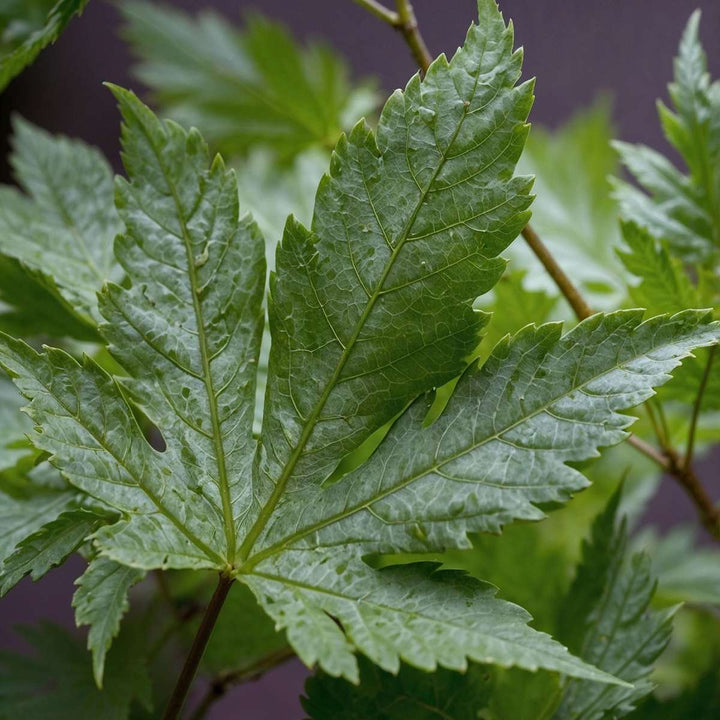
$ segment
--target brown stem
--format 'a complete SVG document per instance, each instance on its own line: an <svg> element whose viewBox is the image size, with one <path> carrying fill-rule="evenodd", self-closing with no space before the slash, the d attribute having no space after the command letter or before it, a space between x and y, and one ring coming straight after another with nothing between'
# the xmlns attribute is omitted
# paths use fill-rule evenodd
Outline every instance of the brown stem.
<svg viewBox="0 0 720 720"><path fill-rule="evenodd" d="M653 446L635 435L630 435L627 439L628 444L653 461L665 472L670 473L670 464L665 454L658 450Z"/></svg>
<svg viewBox="0 0 720 720"><path fill-rule="evenodd" d="M202 720L215 702L225 695L231 686L249 680L257 679L264 673L296 655L290 646L286 646L264 657L247 667L235 672L220 674L214 679L205 695L195 709L190 720Z"/></svg>
<svg viewBox="0 0 720 720"><path fill-rule="evenodd" d="M398 15L394 12L390 10L376 0L355 0L355 2L366 9L380 19L394 27L398 24L399 20Z"/></svg>
<svg viewBox="0 0 720 720"><path fill-rule="evenodd" d="M398 20L395 26L398 31L402 34L412 54L418 65L423 76L428 70L433 59L420 32L415 14L410 0L396 0L397 16Z"/></svg>
<svg viewBox="0 0 720 720"><path fill-rule="evenodd" d="M416 17L410 0L395 0L397 11L393 12L376 0L356 0L354 1L401 33L419 67L422 77L426 73L433 59L420 32Z"/></svg>
<svg viewBox="0 0 720 720"><path fill-rule="evenodd" d="M530 225L526 225L522 232L522 236L558 287L579 320L585 319L591 316L594 312L584 299L569 277L565 273L537 234Z"/></svg>
<svg viewBox="0 0 720 720"><path fill-rule="evenodd" d="M207 607L185 663L169 701L163 716L164 720L176 720L179 716L196 673L203 654L209 640L218 617L233 582L232 578L221 575L216 589Z"/></svg>
<svg viewBox="0 0 720 720"><path fill-rule="evenodd" d="M720 541L720 509L709 496L696 474L692 466L685 463L673 449L667 449L666 453L669 461L669 473L680 483L696 506L701 522L709 534L715 539Z"/></svg>

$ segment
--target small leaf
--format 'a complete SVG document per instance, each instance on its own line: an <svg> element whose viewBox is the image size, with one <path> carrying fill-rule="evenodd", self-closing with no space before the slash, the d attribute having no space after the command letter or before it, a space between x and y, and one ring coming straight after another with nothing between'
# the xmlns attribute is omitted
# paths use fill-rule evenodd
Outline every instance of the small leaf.
<svg viewBox="0 0 720 720"><path fill-rule="evenodd" d="M85 572L76 582L78 588L74 595L72 604L76 611L75 616L77 625L89 625L88 648L93 654L93 675L98 688L102 688L106 655L113 641L120 629L120 620L129 608L127 596L129 589L144 577L144 571L124 566L106 558L98 557L91 561Z"/></svg>
<svg viewBox="0 0 720 720"><path fill-rule="evenodd" d="M13 554L8 557L0 568L0 595L3 595L29 573L34 581L47 573L51 568L60 564L72 553L95 531L109 519L84 509L67 510L21 542Z"/></svg>
<svg viewBox="0 0 720 720"><path fill-rule="evenodd" d="M640 283L630 288L631 299L639 307L643 307L653 314L680 312L691 307L701 307L702 305L695 288L678 260L671 256L664 244L658 242L645 230L633 223L623 222L622 229L624 242L630 251L617 251L620 259L631 274L640 279Z"/></svg>
<svg viewBox="0 0 720 720"><path fill-rule="evenodd" d="M0 13L0 19L3 29L3 37L0 46L0 92L28 65L33 62L42 49L56 41L69 21L83 10L88 0L47 0L39 4L26 2L27 8L21 8L17 15L18 3L14 4L14 12L7 13L5 9ZM37 14L38 9L45 12ZM12 28L9 32L7 26Z"/></svg>
<svg viewBox="0 0 720 720"><path fill-rule="evenodd" d="M41 295L49 295L59 307L53 314L71 314L73 322L85 328L80 337L96 337L92 331L98 321L97 294L106 280L119 277L112 253L113 238L120 230L119 220L113 206L112 173L108 164L98 151L80 142L52 136L20 119L16 119L12 163L16 178L27 194L8 187L0 188L0 254L18 262L20 266L5 265L6 272L24 271L23 283L35 285ZM3 300L18 306L31 292L15 285L3 291ZM46 331L52 335L61 335L64 329L49 325Z"/></svg>
<svg viewBox="0 0 720 720"><path fill-rule="evenodd" d="M71 490L63 490L39 487L29 483L22 493L12 494L0 491L0 562L0 576L2 571L2 564L13 552L20 543L34 535L43 527L56 520L64 513L78 505L78 493Z"/></svg>
<svg viewBox="0 0 720 720"><path fill-rule="evenodd" d="M626 526L624 521L616 528L616 515L620 495L618 491L593 526L591 539L584 544L582 561L561 613L561 636L579 656L633 685L626 687L593 684L583 681L571 680L566 684L559 707L554 716L557 720L600 720L607 717L620 718L632 711L639 701L651 692L653 685L647 678L653 665L668 643L672 629L672 617L676 608L662 612L649 611L649 606L655 590L655 581L650 571L650 559L642 554L628 555Z"/></svg>
<svg viewBox="0 0 720 720"><path fill-rule="evenodd" d="M241 152L256 144L267 145L289 157L312 145L333 146L343 130L374 109L377 98L369 82L353 87L344 61L325 46L315 43L300 48L283 27L257 15L250 15L242 32L234 28L227 20L207 9L194 18L179 10L143 2L127 2L121 8L127 24L124 32L140 62L134 73L151 89L164 114L188 126L199 126L212 144L226 154Z"/></svg>

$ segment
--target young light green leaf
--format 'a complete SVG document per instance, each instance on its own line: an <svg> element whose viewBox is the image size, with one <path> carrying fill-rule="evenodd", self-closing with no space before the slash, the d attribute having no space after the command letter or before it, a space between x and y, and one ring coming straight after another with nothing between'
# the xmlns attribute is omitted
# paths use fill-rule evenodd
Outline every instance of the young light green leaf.
<svg viewBox="0 0 720 720"><path fill-rule="evenodd" d="M268 145L284 155L293 155L312 145L334 146L342 130L348 129L360 118L374 110L377 100L372 86L367 82L353 88L345 61L324 46L314 43L300 48L283 27L255 15L249 16L242 33L217 14L206 10L194 18L178 10L145 2L126 2L121 7L127 23L124 32L140 61L134 72L150 88L164 113L186 125L201 127L209 142L228 155L243 151L256 144Z"/></svg>
<svg viewBox="0 0 720 720"><path fill-rule="evenodd" d="M4 595L26 575L30 574L33 580L37 580L46 574L51 568L60 564L71 554L94 532L111 518L86 510L78 508L65 511L54 520L42 526L38 531L21 541L14 553L7 558L0 568L0 595Z"/></svg>
<svg viewBox="0 0 720 720"><path fill-rule="evenodd" d="M474 310L473 301L496 283L505 264L497 255L514 239L528 218L530 179L511 177L527 133L526 118L533 97L530 83L515 87L520 71L521 53L513 50L513 36L492 0L480 1L481 24L471 26L465 43L450 63L442 56L435 61L422 82L415 75L404 92L396 91L385 106L375 134L363 122L341 140L333 156L330 173L319 185L311 231L290 219L277 256L277 273L271 280L270 322L273 338L264 422L254 493L258 506L240 554L246 557L281 497L309 485L317 488L341 459L423 392L450 380L463 370L488 318Z"/></svg>
<svg viewBox="0 0 720 720"><path fill-rule="evenodd" d="M55 521L64 513L78 505L78 493L71 490L60 490L29 485L23 491L11 494L0 490L0 576L2 572L2 564L13 552L20 543L32 536L45 526Z"/></svg>
<svg viewBox="0 0 720 720"><path fill-rule="evenodd" d="M668 243L673 252L687 262L714 257L716 263L720 245L720 88L720 83L711 82L707 69L707 60L698 38L700 14L697 10L691 17L684 32L675 64L674 82L668 87L674 111L659 103L660 117L667 139L680 154L688 168L688 174L682 173L661 154L645 146L616 142L616 147L625 165L646 192L628 183L616 180L615 191L624 217L648 228L653 235Z"/></svg>
<svg viewBox="0 0 720 720"><path fill-rule="evenodd" d="M46 621L37 626L21 628L21 635L34 651L33 657L5 651L0 652L0 719L7 720L19 718L50 720L77 720L86 718L94 720L127 720L134 700L151 710L152 693L142 641L138 633L123 633L109 654L104 689L99 691L94 682L88 654L80 641L65 630Z"/></svg>
<svg viewBox="0 0 720 720"><path fill-rule="evenodd" d="M89 625L88 648L93 654L93 675L98 688L103 688L103 678L106 656L113 640L119 634L121 617L127 612L129 605L127 596L129 589L144 577L144 571L122 565L103 557L97 557L91 561L83 575L75 582L78 587L74 595L72 604L75 609L76 625Z"/></svg>
<svg viewBox="0 0 720 720"><path fill-rule="evenodd" d="M622 222L623 240L629 251L619 250L618 255L628 271L634 276L640 279L640 283L630 287L630 295L636 306L646 308L651 314L674 313L690 308L702 306L698 293L678 260L671 256L664 244L658 241L646 230L631 222Z"/></svg>
<svg viewBox="0 0 720 720"><path fill-rule="evenodd" d="M305 685L306 696L302 698L303 707L312 720L369 720L441 720L477 720L481 709L486 708L492 688L487 671L482 666L472 665L463 674L441 669L431 674L406 666L402 667L396 676L381 670L364 659L361 663L361 679L359 687L321 673L310 678Z"/></svg>
<svg viewBox="0 0 720 720"><path fill-rule="evenodd" d="M632 684L628 687L601 685L571 679L565 686L560 704L554 716L556 720L600 720L607 717L620 718L631 712L638 702L651 692L653 685L647 678L655 661L660 655L670 639L674 609L662 612L653 612L648 609L655 590L655 582L650 570L650 559L642 554L629 556L627 552L627 533L624 519L616 528L616 516L620 495L618 491L594 524L591 539L584 544L582 561L561 613L561 635L573 650L586 660Z"/></svg>
<svg viewBox="0 0 720 720"><path fill-rule="evenodd" d="M121 227L113 206L112 173L108 164L98 151L80 142L52 136L22 120L15 119L14 151L11 160L16 177L26 195L6 186L0 193L0 253L19 262L31 282L41 286L41 291L52 295L76 321L92 329L99 320L96 295L105 281L119 276L112 254L113 239ZM14 305L13 290L5 290L2 297Z"/></svg>
<svg viewBox="0 0 720 720"><path fill-rule="evenodd" d="M83 10L89 0L42 0L33 2L28 0L12 0L4 3L0 13L0 92L28 65L32 63L40 52L48 45L56 41L69 21Z"/></svg>

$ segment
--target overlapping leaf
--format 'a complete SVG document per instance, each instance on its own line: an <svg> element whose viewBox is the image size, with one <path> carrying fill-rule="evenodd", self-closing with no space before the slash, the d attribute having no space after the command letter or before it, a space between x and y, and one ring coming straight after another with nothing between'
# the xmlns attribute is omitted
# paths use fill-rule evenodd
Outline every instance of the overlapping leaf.
<svg viewBox="0 0 720 720"><path fill-rule="evenodd" d="M56 41L69 21L83 10L89 0L8 0L0 10L0 91L29 64L33 62L42 49Z"/></svg>
<svg viewBox="0 0 720 720"><path fill-rule="evenodd" d="M496 256L512 241L528 218L530 180L510 177L527 133L525 121L531 102L531 85L514 86L520 72L521 56L493 1L480 3L481 25L471 27L466 42L449 65L443 56L434 63L422 83L417 75L403 92L395 92L384 108L376 134L362 123L337 145L329 175L320 184L310 231L290 219L277 256L277 274L271 282L271 326L273 342L255 494L261 506L242 552L247 554L281 496L308 485L317 487L343 457L423 392L452 379L462 371L487 318L473 309L474 299L496 283L505 264Z"/></svg>
<svg viewBox="0 0 720 720"><path fill-rule="evenodd" d="M590 662L632 683L631 687L605 686L572 680L565 687L559 707L554 716L558 720L598 720L609 717L618 718L626 715L653 689L648 677L654 663L669 641L673 611L655 612L648 610L655 588L655 580L651 574L649 557L642 554L628 555L626 527L624 521L616 528L616 515L619 498L618 492L594 525L591 540L584 544L583 558L561 616L563 623L562 634L574 651Z"/></svg>
<svg viewBox="0 0 720 720"><path fill-rule="evenodd" d="M684 174L660 153L645 146L616 143L617 148L625 165L646 192L624 182L616 182L616 193L624 216L648 228L654 236L666 241L677 255L687 261L712 258L716 264L720 243L720 84L711 81L707 70L707 60L698 38L700 15L698 10L692 15L684 32L675 64L674 81L669 87L673 110L661 103L659 107L660 117L667 138L684 160L688 173Z"/></svg>
<svg viewBox="0 0 720 720"><path fill-rule="evenodd" d="M588 484L582 474L566 464L596 456L599 448L624 440L631 418L619 412L643 402L693 348L717 342L719 330L704 311L687 311L671 317L659 316L642 323L642 311L622 311L591 317L562 337L559 324L529 327L497 346L485 365L465 373L441 417L428 428L422 426L428 403L421 398L399 419L370 461L332 486L308 485L283 500L258 544L259 557L290 547L328 547L343 543L359 544L365 552L430 551L451 547L468 547L467 531L496 531L512 519L541 519L537 505L561 501ZM288 535L289 518L294 518L292 535Z"/></svg>
<svg viewBox="0 0 720 720"><path fill-rule="evenodd" d="M106 656L112 642L119 632L121 618L127 611L129 606L127 597L129 589L144 577L144 573L138 569L121 565L102 556L92 560L85 572L76 582L78 588L73 598L73 606L76 610L76 621L78 625L89 625L88 646L93 655L93 673L97 686L102 688Z"/></svg>
<svg viewBox="0 0 720 720"><path fill-rule="evenodd" d="M16 177L26 194L9 187L0 189L0 275L8 282L3 285L2 300L22 308L29 297L33 299L29 309L39 310L45 317L44 332L52 336L68 333L84 339L96 338L94 328L99 319L96 295L106 280L119 277L112 251L113 241L121 226L113 205L112 174L108 164L98 151L80 142L52 136L20 119L15 122L14 151L11 160ZM34 332L31 325L22 334Z"/></svg>
<svg viewBox="0 0 720 720"><path fill-rule="evenodd" d="M63 562L84 543L86 539L105 523L109 522L112 518L81 508L72 508L65 511L54 519L42 525L38 530L21 541L15 550L0 567L0 596L4 594L28 574L35 580L44 576L49 570Z"/></svg>
<svg viewBox="0 0 720 720"><path fill-rule="evenodd" d="M376 107L376 96L368 82L355 88L350 84L348 70L343 60L327 48L315 43L301 49L282 27L256 15L249 17L241 33L226 20L207 10L193 18L178 10L143 2L128 2L122 7L127 23L125 34L140 59L136 74L150 88L165 114L185 124L200 126L208 141L228 155L245 150L252 145L265 144L286 155L292 155L312 145L333 146L341 132Z"/></svg>
<svg viewBox="0 0 720 720"><path fill-rule="evenodd" d="M134 377L121 386L87 358L82 367L61 351L51 350L41 356L19 342L9 341L2 360L19 376L20 391L34 398L30 413L46 430L34 442L49 453L76 486L126 514L121 522L99 533L98 541L110 556L137 566L225 566L235 540L235 520L249 500L248 467L253 448L251 430L256 362L262 319L260 306L264 284L263 243L249 218L238 219L237 192L232 174L218 160L207 170L207 151L197 132L187 133L174 124L161 124L133 95L117 90L127 125L124 135L124 159L132 182L118 181L117 202L128 232L117 241L116 256L133 283L130 289L108 284L100 304L108 323L103 329L116 355ZM161 430L168 447L163 454L148 445L123 394L129 392Z"/></svg>
<svg viewBox="0 0 720 720"><path fill-rule="evenodd" d="M79 506L79 493L58 483L46 484L42 475L51 474L54 481L57 476L51 468L42 467L30 472L29 476L24 476L19 484L15 479L0 491L0 578L2 574L2 563L11 555L22 541L32 536L46 525L56 520L64 513Z"/></svg>

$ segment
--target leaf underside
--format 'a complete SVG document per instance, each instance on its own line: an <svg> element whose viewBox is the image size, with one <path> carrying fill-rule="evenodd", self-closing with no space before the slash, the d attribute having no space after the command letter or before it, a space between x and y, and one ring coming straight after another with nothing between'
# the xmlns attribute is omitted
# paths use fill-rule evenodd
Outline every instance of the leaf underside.
<svg viewBox="0 0 720 720"><path fill-rule="evenodd" d="M468 545L468 531L496 531L514 519L540 519L544 504L564 501L588 483L573 466L625 438L631 419L621 412L647 399L691 350L717 342L719 331L704 312L692 311L643 321L639 310L594 316L563 337L559 324L526 328L499 343L482 366L468 366L488 317L474 309L475 298L493 288L505 266L499 256L527 222L531 180L512 175L525 139L533 86L517 85L522 57L493 0L479 0L480 19L450 63L440 56L422 81L416 76L386 104L375 133L362 122L337 144L328 175L321 181L310 228L289 219L270 284L269 312L272 342L263 426L259 441L252 433L265 284L264 242L253 220L240 214L235 178L218 157L211 162L199 133L158 119L129 92L113 87L123 116L123 159L128 178L116 180L115 201L125 232L115 240L115 255L126 281L106 283L99 300L100 332L127 375L113 378L88 357L79 362L59 349L36 350L4 335L0 360L30 403L28 411L37 428L31 439L72 484L109 510L87 534L52 544L37 571L20 556L12 573L42 572L88 538L106 561L134 568L203 568L224 571L246 583L304 661L356 682L358 649L386 671L397 672L401 660L416 667L465 669L469 660L534 670L541 667L588 680L618 683L526 624L530 616L475 579L422 564L376 571L364 558L377 553L434 551ZM340 461L397 415L398 419L368 462L332 483L327 482ZM120 588L105 630L93 622L96 677L124 606L126 580ZM425 428L429 391L462 376L442 415ZM161 433L163 451L151 446L137 422L137 410ZM51 536L43 527L20 550Z"/></svg>

